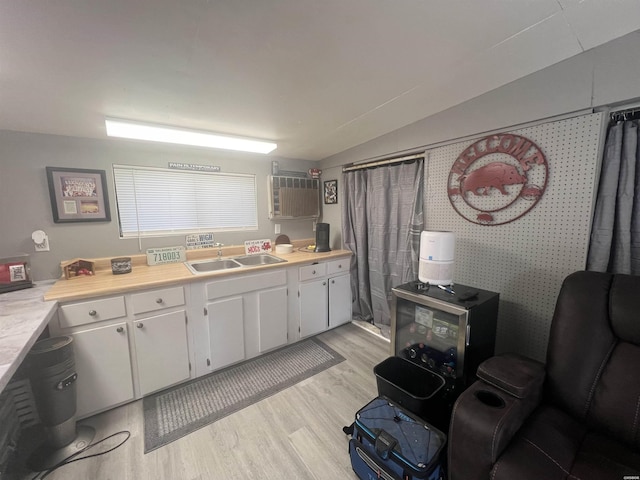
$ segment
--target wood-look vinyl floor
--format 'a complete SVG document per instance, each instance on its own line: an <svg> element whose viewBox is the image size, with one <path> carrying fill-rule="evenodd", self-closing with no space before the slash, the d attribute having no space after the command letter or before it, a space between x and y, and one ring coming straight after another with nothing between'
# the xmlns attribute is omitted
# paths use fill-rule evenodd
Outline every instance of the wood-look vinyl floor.
<svg viewBox="0 0 640 480"><path fill-rule="evenodd" d="M345 357L345 361L281 392L145 455L144 448L142 401L137 401L81 421L97 429L95 441L122 430L131 431L131 437L123 446L105 455L66 465L50 474L46 479L55 480L193 480L228 479L357 479L351 468L348 452L348 438L342 431L342 427L352 422L356 411L378 394L373 367L389 356L389 342L353 324L348 324L322 334L317 337ZM101 445L104 451L118 442L115 438Z"/></svg>

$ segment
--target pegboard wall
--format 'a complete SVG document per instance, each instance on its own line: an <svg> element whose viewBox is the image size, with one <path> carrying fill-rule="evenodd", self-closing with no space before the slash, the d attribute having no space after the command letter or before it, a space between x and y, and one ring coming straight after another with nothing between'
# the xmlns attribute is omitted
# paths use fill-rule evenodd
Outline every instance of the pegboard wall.
<svg viewBox="0 0 640 480"><path fill-rule="evenodd" d="M506 132L524 137L534 142L546 157L548 167L546 191L535 206L523 216L510 223L498 225L482 225L470 222L455 211L448 195L448 181L453 164L461 153L478 139L438 147L428 151L425 172L425 230L452 230L456 235L454 282L470 285L500 293L500 301L496 352L515 351L541 361L545 360L549 330L557 296L562 282L567 275L575 271L585 269L587 256L600 141L602 113L581 116ZM502 195L493 188L489 194L496 196Z"/></svg>

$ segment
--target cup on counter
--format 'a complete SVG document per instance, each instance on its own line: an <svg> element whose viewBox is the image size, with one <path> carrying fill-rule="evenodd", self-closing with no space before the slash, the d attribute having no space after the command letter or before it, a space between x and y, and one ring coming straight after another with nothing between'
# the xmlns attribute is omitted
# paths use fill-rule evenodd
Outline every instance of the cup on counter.
<svg viewBox="0 0 640 480"><path fill-rule="evenodd" d="M115 258L111 260L112 273L115 275L120 274L124 274L132 272L131 257L121 257L119 258Z"/></svg>

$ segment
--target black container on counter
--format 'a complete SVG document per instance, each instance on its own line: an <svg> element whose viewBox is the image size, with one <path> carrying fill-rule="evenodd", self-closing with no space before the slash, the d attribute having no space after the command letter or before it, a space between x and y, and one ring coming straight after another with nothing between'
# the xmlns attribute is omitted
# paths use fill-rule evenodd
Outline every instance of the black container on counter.
<svg viewBox="0 0 640 480"><path fill-rule="evenodd" d="M120 274L124 274L132 272L131 257L121 257L119 258L115 258L111 260L112 273L115 275Z"/></svg>

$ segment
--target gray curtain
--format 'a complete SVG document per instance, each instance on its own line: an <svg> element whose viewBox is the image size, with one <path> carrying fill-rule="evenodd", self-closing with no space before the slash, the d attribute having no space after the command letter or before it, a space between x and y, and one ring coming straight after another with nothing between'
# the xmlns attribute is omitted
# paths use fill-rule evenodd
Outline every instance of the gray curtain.
<svg viewBox="0 0 640 480"><path fill-rule="evenodd" d="M417 279L420 235L424 224L423 210L424 174L424 160L418 160L411 163L404 163L343 173L344 199L342 206L342 230L345 247L354 253L351 262L351 280L354 316L363 320L372 321L386 334L390 323L391 288Z"/></svg>
<svg viewBox="0 0 640 480"><path fill-rule="evenodd" d="M592 229L587 266L587 270L640 275L640 161L638 136L639 132L637 119L617 122L609 127L602 166L601 175Z"/></svg>

